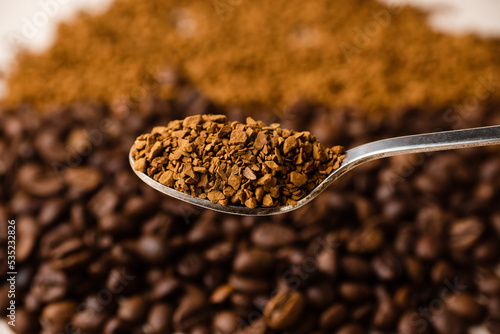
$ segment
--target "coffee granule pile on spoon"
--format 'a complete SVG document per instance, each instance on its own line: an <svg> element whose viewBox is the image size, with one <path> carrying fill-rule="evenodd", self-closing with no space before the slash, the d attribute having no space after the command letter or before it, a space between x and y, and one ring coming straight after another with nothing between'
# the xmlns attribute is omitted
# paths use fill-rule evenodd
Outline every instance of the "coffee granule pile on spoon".
<svg viewBox="0 0 500 334"><path fill-rule="evenodd" d="M131 152L134 159L134 169L146 174L161 184L182 192L223 205L243 205L250 208L294 205L327 177L333 171L339 167L344 157L344 149L341 145L326 149L309 131L299 132L280 128L280 124L267 125L248 117L245 124L238 122L229 122L225 115L194 115L184 119L172 121L165 127L155 127L150 133L141 135L137 138Z"/></svg>

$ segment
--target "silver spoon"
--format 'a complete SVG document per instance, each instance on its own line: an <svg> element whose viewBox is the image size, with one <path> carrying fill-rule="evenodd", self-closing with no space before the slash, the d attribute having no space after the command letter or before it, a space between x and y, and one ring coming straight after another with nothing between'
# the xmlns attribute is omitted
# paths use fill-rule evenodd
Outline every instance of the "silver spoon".
<svg viewBox="0 0 500 334"><path fill-rule="evenodd" d="M285 213L298 209L311 201L337 179L352 169L364 163L377 159L398 155L455 149L500 144L500 125L468 129L398 137L371 142L354 148L347 151L341 166L334 171L306 196L297 202L296 206L283 206L266 208L262 207L250 208L243 206L224 205L213 203L207 199L200 199L166 186L154 180L144 173L138 171L133 168L134 160L130 151L129 160L133 170L140 179L153 188L165 194L180 200L205 208L231 214L251 216L264 216Z"/></svg>

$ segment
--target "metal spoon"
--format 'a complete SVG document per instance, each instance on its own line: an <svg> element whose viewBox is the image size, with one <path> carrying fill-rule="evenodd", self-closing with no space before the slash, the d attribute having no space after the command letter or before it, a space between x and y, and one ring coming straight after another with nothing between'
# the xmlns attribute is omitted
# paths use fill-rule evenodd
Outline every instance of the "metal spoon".
<svg viewBox="0 0 500 334"><path fill-rule="evenodd" d="M139 178L153 188L165 194L180 200L205 208L231 214L251 216L262 216L286 213L297 209L305 205L315 198L333 182L352 169L364 163L377 159L403 154L439 151L462 148L500 144L500 125L494 126L424 134L399 137L371 142L348 150L340 168L334 171L306 196L297 202L296 206L283 206L266 208L262 207L250 208L243 206L236 206L215 204L207 199L200 199L161 184L145 174L134 169L134 162L131 152L129 156L129 160L133 170Z"/></svg>

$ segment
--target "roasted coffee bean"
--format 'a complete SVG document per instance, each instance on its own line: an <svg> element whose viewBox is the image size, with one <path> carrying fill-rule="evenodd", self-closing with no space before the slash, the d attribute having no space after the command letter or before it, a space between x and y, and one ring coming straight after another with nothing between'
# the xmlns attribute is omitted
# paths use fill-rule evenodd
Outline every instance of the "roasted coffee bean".
<svg viewBox="0 0 500 334"><path fill-rule="evenodd" d="M117 316L121 319L127 322L132 323L140 323L145 316L147 312L148 304L146 298L143 296L137 295L124 299L119 302L119 306L117 312Z"/></svg>
<svg viewBox="0 0 500 334"><path fill-rule="evenodd" d="M427 334L431 332L431 326L429 321L425 318L419 314L417 310L411 310L406 312L400 317L397 328L397 332L403 334Z"/></svg>
<svg viewBox="0 0 500 334"><path fill-rule="evenodd" d="M290 228L286 226L267 223L263 223L255 227L252 231L251 238L252 242L259 247L264 248L271 248L283 246L293 243L296 239L296 235L294 231Z"/></svg>
<svg viewBox="0 0 500 334"><path fill-rule="evenodd" d="M169 297L175 294L181 290L181 286L180 282L176 279L172 277L166 277L159 280L153 286L149 296L153 300L158 300Z"/></svg>
<svg viewBox="0 0 500 334"><path fill-rule="evenodd" d="M375 251L379 249L383 244L384 240L384 236L382 231L378 228L374 227L375 228L369 228L363 229L353 236L351 240L347 245L347 249L351 252L358 253L370 253Z"/></svg>
<svg viewBox="0 0 500 334"><path fill-rule="evenodd" d="M104 334L124 334L129 332L130 330L130 325L126 324L125 322L118 318L111 318L104 324L102 332Z"/></svg>
<svg viewBox="0 0 500 334"><path fill-rule="evenodd" d="M455 271L451 265L447 262L442 260L435 263L431 271L431 277L432 281L436 284L441 284L446 280L452 280L455 275Z"/></svg>
<svg viewBox="0 0 500 334"><path fill-rule="evenodd" d="M65 186L63 182L61 182L56 174L52 171L44 170L39 164L25 164L20 169L17 176L21 188L27 193L34 196L45 198L57 195L63 190Z"/></svg>
<svg viewBox="0 0 500 334"><path fill-rule="evenodd" d="M486 275L478 278L476 283L480 292L489 295L493 295L500 294L500 278L493 275Z"/></svg>
<svg viewBox="0 0 500 334"><path fill-rule="evenodd" d="M83 310L73 315L71 322L75 328L84 332L98 332L102 329L107 319L107 315L101 312L97 312L93 310Z"/></svg>
<svg viewBox="0 0 500 334"><path fill-rule="evenodd" d="M360 324L365 324L365 325L369 322L372 317L372 316L374 309L372 304L370 303L366 303L352 310L351 315L351 319L356 323L362 325Z"/></svg>
<svg viewBox="0 0 500 334"><path fill-rule="evenodd" d="M324 249L319 253L318 253L316 261L317 261L317 266L320 271L326 275L332 277L336 277L338 270L338 257L335 251L328 249Z"/></svg>
<svg viewBox="0 0 500 334"><path fill-rule="evenodd" d="M450 227L449 236L449 247L453 250L465 250L470 248L481 236L484 230L484 225L479 219L475 218L467 218L452 223Z"/></svg>
<svg viewBox="0 0 500 334"><path fill-rule="evenodd" d="M105 187L95 194L91 199L88 204L88 206L93 215L99 218L113 213L119 203L119 196L114 190L109 187Z"/></svg>
<svg viewBox="0 0 500 334"><path fill-rule="evenodd" d="M194 244L210 242L210 241L218 239L221 235L221 231L219 226L209 217L205 213L205 217L201 217L195 224L192 228L187 235L187 241Z"/></svg>
<svg viewBox="0 0 500 334"><path fill-rule="evenodd" d="M233 291L232 285L226 284L222 285L215 289L210 297L210 302L214 303L216 304L221 303L228 299L231 294Z"/></svg>
<svg viewBox="0 0 500 334"><path fill-rule="evenodd" d="M422 284L425 278L424 276L425 272L424 271L423 264L414 258L407 256L404 261L407 274L411 281L417 284Z"/></svg>
<svg viewBox="0 0 500 334"><path fill-rule="evenodd" d="M465 334L466 332L465 328L465 324L462 318L446 309L437 312L431 315L431 322L433 327L437 333L442 334Z"/></svg>
<svg viewBox="0 0 500 334"><path fill-rule="evenodd" d="M408 254L413 251L413 247L414 241L416 237L414 227L413 225L403 225L398 231L395 239L394 246L395 250L400 254Z"/></svg>
<svg viewBox="0 0 500 334"><path fill-rule="evenodd" d="M102 172L94 168L85 166L81 166L67 169L63 176L64 180L68 186L78 192L87 193L92 191L96 189L102 182Z"/></svg>
<svg viewBox="0 0 500 334"><path fill-rule="evenodd" d="M195 325L197 321L204 314L199 314L207 304L207 297L205 293L197 287L190 285L185 286L186 293L180 298L179 303L173 314L173 325L175 330L184 330L192 325Z"/></svg>
<svg viewBox="0 0 500 334"><path fill-rule="evenodd" d="M465 292L461 292L448 298L445 302L446 308L460 317L468 321L473 323L478 321L483 313L483 309L479 303L475 300L473 296Z"/></svg>
<svg viewBox="0 0 500 334"><path fill-rule="evenodd" d="M233 333L237 330L240 324L239 323L237 315L233 312L227 311L219 312L215 315L213 321L213 331L216 333L226 334Z"/></svg>
<svg viewBox="0 0 500 334"><path fill-rule="evenodd" d="M272 254L270 252L256 248L253 249L240 251L236 256L233 262L233 267L235 271L243 274L256 275L262 275L269 271L272 267L274 263L274 259Z"/></svg>
<svg viewBox="0 0 500 334"><path fill-rule="evenodd" d="M237 291L253 294L251 293L260 293L269 291L270 286L267 280L263 279L252 278L246 277L239 275L233 274L229 276L228 283Z"/></svg>
<svg viewBox="0 0 500 334"><path fill-rule="evenodd" d="M227 272L221 268L215 267L214 267L207 269L203 276L202 280L204 285L208 290L212 290L216 287L226 282L227 280Z"/></svg>
<svg viewBox="0 0 500 334"><path fill-rule="evenodd" d="M335 292L332 284L324 282L312 286L308 288L305 293L308 304L312 305L318 309L323 309L329 305L334 301L335 297Z"/></svg>
<svg viewBox="0 0 500 334"><path fill-rule="evenodd" d="M483 264L489 263L493 263L499 259L500 253L500 247L498 241L494 239L490 239L492 240L483 241L474 248L473 258L475 262Z"/></svg>
<svg viewBox="0 0 500 334"><path fill-rule="evenodd" d="M400 260L392 251L386 250L381 254L377 256L372 259L372 266L373 270L376 274L381 280L393 280L399 278L402 274L403 266Z"/></svg>
<svg viewBox="0 0 500 334"><path fill-rule="evenodd" d="M169 254L169 249L166 241L161 239L157 237L145 235L138 239L137 248L137 252L141 258L149 263L155 264L163 262L167 258Z"/></svg>
<svg viewBox="0 0 500 334"><path fill-rule="evenodd" d="M165 303L157 303L152 305L149 311L147 318L145 327L146 327L148 332L155 333L163 333L171 331L171 320L173 312L173 307Z"/></svg>
<svg viewBox="0 0 500 334"><path fill-rule="evenodd" d="M110 292L114 294L119 293L125 295L129 293L134 290L137 285L137 275L130 269L126 267L122 267L118 268L112 268L109 272L109 274L106 281L105 286Z"/></svg>
<svg viewBox="0 0 500 334"><path fill-rule="evenodd" d="M34 277L31 287L31 292L36 299L41 302L52 302L60 299L65 296L68 289L68 283L66 275L62 272L54 269L49 266L44 266L39 269L37 273Z"/></svg>
<svg viewBox="0 0 500 334"><path fill-rule="evenodd" d="M41 322L44 327L51 327L59 329L63 329L66 325L71 319L77 309L77 304L73 301L61 301L48 304L48 305L43 308L41 316Z"/></svg>
<svg viewBox="0 0 500 334"><path fill-rule="evenodd" d="M343 282L339 287L339 291L342 298L347 301L353 303L358 303L366 300L372 297L372 289L368 285L363 283L347 282Z"/></svg>
<svg viewBox="0 0 500 334"><path fill-rule="evenodd" d="M439 238L426 235L421 235L417 240L415 246L415 252L416 256L422 259L427 260L433 260L441 256L442 250L441 241Z"/></svg>
<svg viewBox="0 0 500 334"><path fill-rule="evenodd" d="M415 292L411 287L407 286L403 286L396 290L393 300L395 305L399 308L403 310L404 310L416 307L418 301L417 300Z"/></svg>
<svg viewBox="0 0 500 334"><path fill-rule="evenodd" d="M16 259L18 262L22 262L26 260L31 254L35 246L38 237L39 229L35 221L32 217L26 216L22 216L16 221L17 233L16 255Z"/></svg>
<svg viewBox="0 0 500 334"><path fill-rule="evenodd" d="M300 292L294 291L283 291L277 293L268 303L265 307L263 315L264 315L264 320L267 325L273 329L278 330L283 330L291 327L299 320L305 306L305 302L303 297Z"/></svg>
<svg viewBox="0 0 500 334"><path fill-rule="evenodd" d="M500 318L500 296L493 296L495 297L491 297L488 302L488 315L494 318Z"/></svg>
<svg viewBox="0 0 500 334"><path fill-rule="evenodd" d="M188 278L193 278L197 277L202 274L202 272L205 266L205 262L203 258L199 253L195 252L189 252L182 256L178 263L176 267L177 272L182 276Z"/></svg>
<svg viewBox="0 0 500 334"><path fill-rule="evenodd" d="M369 262L362 258L358 256L343 256L340 261L342 270L345 275L350 278L362 280L367 279L371 276L372 272Z"/></svg>
<svg viewBox="0 0 500 334"><path fill-rule="evenodd" d="M209 248L204 252L203 257L207 260L214 263L225 263L231 261L233 257L234 249L234 244L230 242L221 242Z"/></svg>
<svg viewBox="0 0 500 334"><path fill-rule="evenodd" d="M189 334L209 334L211 333L209 327L204 325L195 325L189 332Z"/></svg>
<svg viewBox="0 0 500 334"><path fill-rule="evenodd" d="M347 308L342 304L334 304L329 307L321 314L320 321L320 327L324 330L333 329L337 328L348 319L349 315Z"/></svg>
<svg viewBox="0 0 500 334"><path fill-rule="evenodd" d="M388 331L392 328L394 328L396 322L398 318L398 313L396 307L390 298L384 297L386 298L379 299L378 304L374 313L373 318L373 326L378 329Z"/></svg>
<svg viewBox="0 0 500 334"><path fill-rule="evenodd" d="M338 334L366 334L367 332L368 331L361 326L357 324L348 324L343 326L335 332Z"/></svg>
<svg viewBox="0 0 500 334"><path fill-rule="evenodd" d="M429 236L438 238L444 234L448 218L443 210L439 206L435 205L430 205L424 207L420 209L417 215L416 222L416 226L421 233Z"/></svg>
<svg viewBox="0 0 500 334"><path fill-rule="evenodd" d="M64 215L68 205L66 200L62 198L54 198L44 202L38 215L37 219L40 225L44 227L48 226L53 223L63 215Z"/></svg>
<svg viewBox="0 0 500 334"><path fill-rule="evenodd" d="M248 311L253 305L253 300L251 296L251 295L239 292L233 292L230 296L230 301L231 303L236 309Z"/></svg>

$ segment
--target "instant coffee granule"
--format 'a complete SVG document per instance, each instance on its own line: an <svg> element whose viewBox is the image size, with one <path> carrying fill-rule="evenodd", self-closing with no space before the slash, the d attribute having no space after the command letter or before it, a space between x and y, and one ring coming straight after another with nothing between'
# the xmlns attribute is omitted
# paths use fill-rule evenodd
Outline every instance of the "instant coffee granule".
<svg viewBox="0 0 500 334"><path fill-rule="evenodd" d="M42 105L65 103L77 100L98 100L110 102L124 96L136 101L148 93L171 97L170 85L158 86L156 82L164 83L170 80L163 75L163 68L180 66L190 80L214 101L221 104L240 104L255 103L273 107L291 106L297 98L306 98L332 107L357 106L370 113L385 114L397 107L414 106L424 111L451 105L475 93L478 85L485 85L481 94L492 93L491 100L500 76L500 42L473 36L452 36L436 32L428 26L426 14L411 7L388 6L373 0L361 1L320 0L308 2L297 0L216 0L212 1L136 0L115 0L106 12L95 16L82 15L60 26L53 46L42 53L25 52L20 55L8 78L8 95L5 101L13 105L23 100Z"/></svg>
<svg viewBox="0 0 500 334"><path fill-rule="evenodd" d="M135 169L145 173L162 184L188 194L220 204L244 205L250 208L293 205L311 191L333 171L339 167L344 157L344 149L340 146L326 148L307 131L299 132L280 128L280 124L274 123L268 126L261 121L256 121L248 117L245 124L236 121L230 123L225 115L194 115L184 119L172 121L165 127L154 127L151 133L139 136L132 149Z"/></svg>

